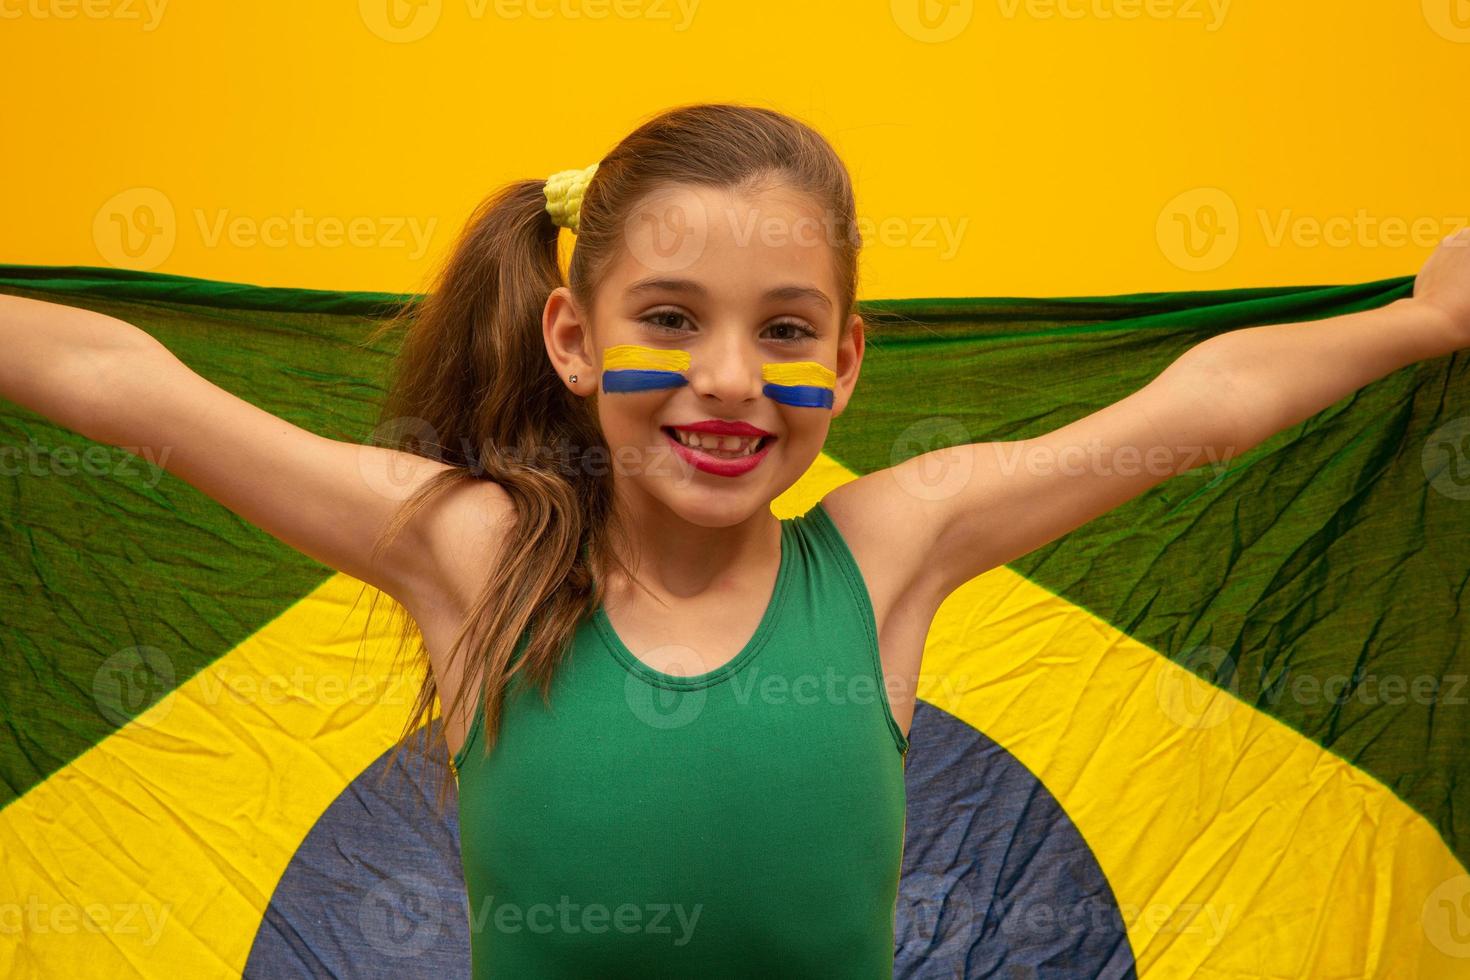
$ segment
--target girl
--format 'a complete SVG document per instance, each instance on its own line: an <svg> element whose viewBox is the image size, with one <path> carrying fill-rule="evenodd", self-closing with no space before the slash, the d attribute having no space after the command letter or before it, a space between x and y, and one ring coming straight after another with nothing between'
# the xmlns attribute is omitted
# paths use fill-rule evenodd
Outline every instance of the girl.
<svg viewBox="0 0 1470 980"><path fill-rule="evenodd" d="M1470 232L1449 237L1428 260L1409 299L1331 320L1229 331L1194 347L1146 386L1104 409L1035 439L938 449L840 486L802 517L776 520L770 503L808 471L858 384L866 324L856 311L858 236L850 177L826 140L802 123L769 109L701 104L667 111L635 130L594 166L507 186L474 214L429 296L386 327L408 327L384 413L391 445L359 446L323 439L261 411L197 376L143 332L107 316L43 302L0 296L0 393L98 442L153 449L170 471L286 543L388 594L413 620L428 667L414 716L444 704L442 735L455 766L475 976L891 976L904 817L903 768L926 629L943 599L973 576L1025 554L1199 462L1237 454L1398 368L1470 345ZM557 257L560 226L577 233L565 285ZM1170 465L1112 466L1117 453Z"/></svg>

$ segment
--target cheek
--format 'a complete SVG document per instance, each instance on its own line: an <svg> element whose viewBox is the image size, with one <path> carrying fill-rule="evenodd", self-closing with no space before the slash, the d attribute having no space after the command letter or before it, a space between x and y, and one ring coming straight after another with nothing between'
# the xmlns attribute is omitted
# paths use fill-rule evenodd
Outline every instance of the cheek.
<svg viewBox="0 0 1470 980"><path fill-rule="evenodd" d="M828 413L834 402L835 373L816 361L766 363L762 367L763 392L768 398L790 408Z"/></svg>
<svg viewBox="0 0 1470 980"><path fill-rule="evenodd" d="M814 453L819 452L826 439L830 426L832 415L831 410L805 407L800 408L781 405L778 410L785 430L784 441L788 447L803 453Z"/></svg>
<svg viewBox="0 0 1470 980"><path fill-rule="evenodd" d="M600 388L606 394L631 394L682 387L686 384L691 359L688 352L680 350L663 350L629 344L613 346L604 351Z"/></svg>
<svg viewBox="0 0 1470 980"><path fill-rule="evenodd" d="M604 439L610 447L662 445L662 436L655 423L663 410L669 392L642 392L635 394L600 393L597 397L597 415Z"/></svg>

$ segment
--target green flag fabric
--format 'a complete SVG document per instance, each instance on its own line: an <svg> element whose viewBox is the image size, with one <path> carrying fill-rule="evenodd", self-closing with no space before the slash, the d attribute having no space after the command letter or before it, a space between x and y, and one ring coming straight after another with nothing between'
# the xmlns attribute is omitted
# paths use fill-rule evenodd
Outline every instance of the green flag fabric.
<svg viewBox="0 0 1470 980"><path fill-rule="evenodd" d="M1209 461L954 592L931 625L907 765L908 818L897 918L895 977L1470 977L1470 684L1470 651L1458 614L1470 576L1470 385L1462 353L1402 368L1231 460ZM454 811L439 819L430 805L436 767L409 758L409 781L376 783L420 681L393 669L388 623L368 620L362 585L290 549L168 473L167 460L93 442L0 401L0 718L0 972L7 976L468 976L469 933ZM1189 347L1222 331L1370 309L1410 294L1411 278L1348 285L1051 299L971 298L865 301L869 341L856 394L808 475L772 505L779 517L803 512L840 483L947 444L1037 437L1139 389ZM367 337L401 296L260 287L111 269L0 266L0 291L98 310L145 329L206 379L291 422L333 439L368 441L394 350Z"/></svg>

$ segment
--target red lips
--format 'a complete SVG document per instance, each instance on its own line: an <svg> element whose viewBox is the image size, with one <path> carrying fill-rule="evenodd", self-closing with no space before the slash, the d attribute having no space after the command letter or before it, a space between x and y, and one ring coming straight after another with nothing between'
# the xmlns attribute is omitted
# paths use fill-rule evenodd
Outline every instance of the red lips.
<svg viewBox="0 0 1470 980"><path fill-rule="evenodd" d="M732 421L711 419L692 423L674 425L670 428L709 434L759 438L773 434L743 421Z"/></svg>
<svg viewBox="0 0 1470 980"><path fill-rule="evenodd" d="M675 436L665 430L664 435L669 442L674 453L695 468L711 474L728 477L736 477L752 471L769 452L774 439L763 440L758 449L746 456L730 458L717 457L701 450L683 445Z"/></svg>

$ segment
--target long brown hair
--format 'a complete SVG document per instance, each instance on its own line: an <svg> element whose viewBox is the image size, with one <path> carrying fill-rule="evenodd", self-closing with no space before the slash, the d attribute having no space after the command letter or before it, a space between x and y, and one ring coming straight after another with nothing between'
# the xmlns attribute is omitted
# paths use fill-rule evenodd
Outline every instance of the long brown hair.
<svg viewBox="0 0 1470 980"><path fill-rule="evenodd" d="M424 300L408 304L374 334L404 328L377 434L380 443L452 464L405 502L378 544L382 548L424 504L465 481L493 479L514 503L514 522L448 656L467 656L461 689L442 715L451 718L467 696L480 695L484 705L484 752L495 744L507 685L518 671L539 684L546 701L557 666L579 623L603 600L604 569L628 570L620 555L628 554L629 536L616 517L610 468L585 464L608 455L593 401L572 394L555 372L543 342L542 316L550 291L564 284L558 259L559 230L545 209L544 178L511 182L477 207ZM855 308L860 240L849 173L829 143L810 126L772 109L734 104L694 104L666 110L641 125L602 158L583 198L566 284L580 309L591 311L595 289L621 250L625 218L645 196L672 182L747 192L777 181L806 194L829 216L842 331ZM428 668L396 752L430 715L439 692ZM398 652L420 636L404 614ZM439 796L441 806L452 773L445 766ZM514 653L529 628L523 655Z"/></svg>

